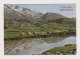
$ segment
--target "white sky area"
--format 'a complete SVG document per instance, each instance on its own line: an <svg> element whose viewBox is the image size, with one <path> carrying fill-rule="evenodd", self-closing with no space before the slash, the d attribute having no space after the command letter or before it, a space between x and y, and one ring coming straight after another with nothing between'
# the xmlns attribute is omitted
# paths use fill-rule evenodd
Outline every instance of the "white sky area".
<svg viewBox="0 0 80 59"><path fill-rule="evenodd" d="M17 6L23 7L29 9L39 12L44 13L44 14L48 12L54 13L58 13L62 15L70 18L75 17L76 17L76 4L14 4Z"/></svg>

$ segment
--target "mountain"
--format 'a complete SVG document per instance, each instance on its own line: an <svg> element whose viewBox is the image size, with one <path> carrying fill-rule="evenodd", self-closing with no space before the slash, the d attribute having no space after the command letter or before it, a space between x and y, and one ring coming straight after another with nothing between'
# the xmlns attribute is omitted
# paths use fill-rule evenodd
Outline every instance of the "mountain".
<svg viewBox="0 0 80 59"><path fill-rule="evenodd" d="M72 29L75 29L76 25L76 21L75 18L68 18L62 15L61 14L48 12L44 14L40 12L38 12L25 8L17 6L10 4L5 4L4 7L4 29L17 29L22 31L24 29L26 31L42 31L40 30L45 31L49 31L58 29L57 30L69 29L70 27L68 26L72 26ZM37 20L39 21L36 21Z"/></svg>
<svg viewBox="0 0 80 59"><path fill-rule="evenodd" d="M66 18L62 15L57 13L53 13L47 12L46 14L40 13L42 12L37 12L29 9L17 6L10 4L5 4L4 7L4 19L17 20L40 20L49 19L53 19Z"/></svg>
<svg viewBox="0 0 80 59"><path fill-rule="evenodd" d="M42 19L51 19L49 20L53 19L53 20L62 18L66 18L66 17L60 14L56 13L47 12L47 13L42 16Z"/></svg>
<svg viewBox="0 0 80 59"><path fill-rule="evenodd" d="M17 6L10 4L5 4L4 7L4 19L9 19L14 20L12 19L17 20L41 20L41 16L43 16L43 14L39 12L34 11L29 9Z"/></svg>

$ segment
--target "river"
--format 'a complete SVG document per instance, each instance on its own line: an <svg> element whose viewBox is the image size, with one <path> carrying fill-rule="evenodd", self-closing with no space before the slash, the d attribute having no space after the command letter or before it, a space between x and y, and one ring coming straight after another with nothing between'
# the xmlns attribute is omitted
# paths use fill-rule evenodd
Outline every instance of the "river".
<svg viewBox="0 0 80 59"><path fill-rule="evenodd" d="M70 35L66 36L62 37L64 36L57 36L42 38L27 38L19 40L5 40L4 43L4 51L6 55L29 55L36 54L40 54L45 51L51 49L55 47L58 47L63 46L67 44L76 44L76 36L74 35Z"/></svg>

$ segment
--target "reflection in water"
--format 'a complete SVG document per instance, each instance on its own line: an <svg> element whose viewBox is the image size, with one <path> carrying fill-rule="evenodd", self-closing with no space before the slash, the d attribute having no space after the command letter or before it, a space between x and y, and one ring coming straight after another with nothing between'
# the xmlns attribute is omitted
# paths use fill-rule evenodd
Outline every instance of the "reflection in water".
<svg viewBox="0 0 80 59"><path fill-rule="evenodd" d="M67 37L50 37L46 38L43 38L44 41L49 44L53 43L58 42L66 38Z"/></svg>
<svg viewBox="0 0 80 59"><path fill-rule="evenodd" d="M47 38L28 38L28 39L22 39L22 40L7 40L4 42L5 43L5 47L4 48L5 48L4 52L5 52L5 54L13 54L13 53L16 53L17 54L17 52L19 52L18 54L22 54L23 53L23 54L39 54L42 53L43 51L45 51L54 47L56 47L56 46L63 46L64 44L62 44L66 42L67 44L71 42L70 40L74 41L72 40L73 38L71 39L71 38L68 38L69 39L69 41L66 38L68 37L47 37ZM67 43L67 41L69 42ZM21 50L22 52L20 52ZM62 42L60 43L60 42ZM70 42L69 41L70 41ZM76 42L76 41L75 42ZM24 50L24 51L23 51Z"/></svg>

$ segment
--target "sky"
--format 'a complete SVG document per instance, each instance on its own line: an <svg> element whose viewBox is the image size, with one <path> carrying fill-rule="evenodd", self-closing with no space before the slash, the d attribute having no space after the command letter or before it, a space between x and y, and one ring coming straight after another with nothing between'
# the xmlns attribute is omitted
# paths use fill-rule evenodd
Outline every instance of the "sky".
<svg viewBox="0 0 80 59"><path fill-rule="evenodd" d="M76 5L74 4L16 4L14 5L18 6L30 9L35 11L40 12L44 14L48 12L54 13L58 13L70 18L75 17L76 17Z"/></svg>

